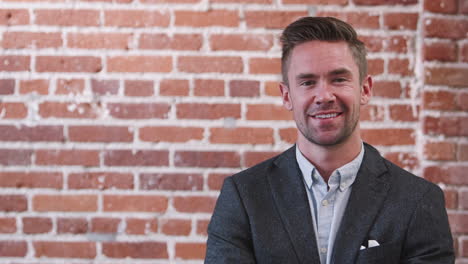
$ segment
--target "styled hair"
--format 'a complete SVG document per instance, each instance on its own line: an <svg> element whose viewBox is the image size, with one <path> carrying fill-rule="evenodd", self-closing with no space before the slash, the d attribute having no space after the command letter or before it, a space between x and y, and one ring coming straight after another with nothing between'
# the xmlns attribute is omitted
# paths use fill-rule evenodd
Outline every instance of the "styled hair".
<svg viewBox="0 0 468 264"><path fill-rule="evenodd" d="M353 58L359 69L359 81L361 82L367 74L367 70L366 51L364 43L359 40L355 31L350 25L338 19L331 17L304 17L292 23L284 29L280 39L282 46L282 55L281 62L283 82L288 86L288 72L292 50L298 45L308 41L316 40L321 41L336 42L343 41L347 43L349 48L351 51Z"/></svg>

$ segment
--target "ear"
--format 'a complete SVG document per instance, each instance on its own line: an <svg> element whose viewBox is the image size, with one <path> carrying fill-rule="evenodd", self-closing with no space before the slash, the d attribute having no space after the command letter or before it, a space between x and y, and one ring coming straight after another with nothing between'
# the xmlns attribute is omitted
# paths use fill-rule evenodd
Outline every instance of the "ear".
<svg viewBox="0 0 468 264"><path fill-rule="evenodd" d="M361 85L361 89L360 102L361 105L365 105L369 102L372 95L373 81L370 75L367 75L364 79Z"/></svg>
<svg viewBox="0 0 468 264"><path fill-rule="evenodd" d="M288 110L291 111L292 109L292 104L289 91L289 87L284 83L282 81L279 85L283 102L283 106Z"/></svg>

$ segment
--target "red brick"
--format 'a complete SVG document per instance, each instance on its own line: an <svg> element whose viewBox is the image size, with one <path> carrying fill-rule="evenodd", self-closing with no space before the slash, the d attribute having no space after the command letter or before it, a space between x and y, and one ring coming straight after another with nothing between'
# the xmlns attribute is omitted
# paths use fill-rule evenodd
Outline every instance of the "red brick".
<svg viewBox="0 0 468 264"><path fill-rule="evenodd" d="M196 232L198 235L207 236L207 229L209 224L209 220L197 220L196 225Z"/></svg>
<svg viewBox="0 0 468 264"><path fill-rule="evenodd" d="M77 234L84 234L88 232L88 223L86 219L84 218L58 218L57 221L57 233L60 234L66 233Z"/></svg>
<svg viewBox="0 0 468 264"><path fill-rule="evenodd" d="M363 107L361 107L360 114L360 120L363 121L383 121L385 117L384 116L385 109L381 106L371 105L367 105Z"/></svg>
<svg viewBox="0 0 468 264"><path fill-rule="evenodd" d="M260 82L258 81L242 80L231 80L229 83L229 93L231 97L258 97L260 94Z"/></svg>
<svg viewBox="0 0 468 264"><path fill-rule="evenodd" d="M55 93L58 94L83 94L84 89L85 87L85 83L83 79L58 79L56 85L56 89Z"/></svg>
<svg viewBox="0 0 468 264"><path fill-rule="evenodd" d="M425 67L425 78L426 84L435 85L444 85L456 87L466 87L468 80L468 68L450 67Z"/></svg>
<svg viewBox="0 0 468 264"><path fill-rule="evenodd" d="M185 259L198 259L203 260L205 257L206 248L206 244L205 243L185 242L180 242L176 243L175 247L176 253L175 251L176 258Z"/></svg>
<svg viewBox="0 0 468 264"><path fill-rule="evenodd" d="M5 212L19 212L26 211L28 207L28 203L27 198L23 195L0 195L0 211Z"/></svg>
<svg viewBox="0 0 468 264"><path fill-rule="evenodd" d="M106 106L108 107L110 116L120 119L146 119L159 118L163 119L167 118L168 113L171 106L165 103L110 103Z"/></svg>
<svg viewBox="0 0 468 264"><path fill-rule="evenodd" d="M236 118L240 118L240 104L214 104L192 103L179 103L177 106L177 119L212 119L229 118L227 117Z"/></svg>
<svg viewBox="0 0 468 264"><path fill-rule="evenodd" d="M96 256L96 247L95 242L89 242L51 241L32 241L36 258L37 257L62 258L71 258L90 259L94 259Z"/></svg>
<svg viewBox="0 0 468 264"><path fill-rule="evenodd" d="M238 11L230 10L219 10L197 11L193 11L179 10L175 12L175 26L203 27L219 26L224 27L236 27L240 24Z"/></svg>
<svg viewBox="0 0 468 264"><path fill-rule="evenodd" d="M278 29L283 29L292 22L296 20L301 17L307 16L307 12L303 11L245 11L245 20L248 27L259 28Z"/></svg>
<svg viewBox="0 0 468 264"><path fill-rule="evenodd" d="M72 72L93 73L101 72L102 68L101 60L99 57L89 56L37 56L36 61L36 72Z"/></svg>
<svg viewBox="0 0 468 264"><path fill-rule="evenodd" d="M174 191L179 190L185 190L189 191L202 190L203 188L203 176L200 174L191 173L193 174L185 173L144 173L140 175L140 190L170 190Z"/></svg>
<svg viewBox="0 0 468 264"><path fill-rule="evenodd" d="M344 5L348 4L348 0L283 0L283 4L300 4L319 5Z"/></svg>
<svg viewBox="0 0 468 264"><path fill-rule="evenodd" d="M448 209L456 209L458 206L458 198L457 191L455 190L450 190L444 189L445 207Z"/></svg>
<svg viewBox="0 0 468 264"><path fill-rule="evenodd" d="M136 28L165 27L169 26L170 20L170 14L168 11L150 10L104 10L105 25L115 27L129 27Z"/></svg>
<svg viewBox="0 0 468 264"><path fill-rule="evenodd" d="M468 209L468 191L464 190L461 190L460 193L460 207L463 209Z"/></svg>
<svg viewBox="0 0 468 264"><path fill-rule="evenodd" d="M38 194L33 197L32 206L32 210L39 212L93 212L97 211L97 206L98 200L96 195L42 195Z"/></svg>
<svg viewBox="0 0 468 264"><path fill-rule="evenodd" d="M431 12L436 13L451 14L455 14L457 11L458 5L457 0L433 0L429 1L428 0L424 1L424 9Z"/></svg>
<svg viewBox="0 0 468 264"><path fill-rule="evenodd" d="M158 33L160 34L141 34L139 41L139 48L147 50L201 50L203 40L201 34L176 34L172 35L164 34Z"/></svg>
<svg viewBox="0 0 468 264"><path fill-rule="evenodd" d="M468 3L466 1L462 0L460 0L459 3L459 13L464 14L468 14Z"/></svg>
<svg viewBox="0 0 468 264"><path fill-rule="evenodd" d="M118 228L121 221L119 218L99 217L91 219L91 232L96 233L116 233L118 232Z"/></svg>
<svg viewBox="0 0 468 264"><path fill-rule="evenodd" d="M52 229L52 220L51 218L39 217L23 217L22 219L23 231L24 234L34 234L49 233Z"/></svg>
<svg viewBox="0 0 468 264"><path fill-rule="evenodd" d="M188 96L189 94L189 84L188 80L166 79L160 81L159 94L165 96Z"/></svg>
<svg viewBox="0 0 468 264"><path fill-rule="evenodd" d="M368 59L368 74L373 75L379 75L384 73L384 61L381 59Z"/></svg>
<svg viewBox="0 0 468 264"><path fill-rule="evenodd" d="M21 188L48 188L61 189L63 185L62 173L56 172L10 172L4 171L0 173L0 187Z"/></svg>
<svg viewBox="0 0 468 264"><path fill-rule="evenodd" d="M380 28L379 15L374 13L364 12L343 12L325 11L317 12L317 16L326 17L328 16L335 17L348 23L355 28L376 29Z"/></svg>
<svg viewBox="0 0 468 264"><path fill-rule="evenodd" d="M179 212L196 213L212 213L216 202L216 197L200 196L177 196L173 198L173 205L175 209Z"/></svg>
<svg viewBox="0 0 468 264"><path fill-rule="evenodd" d="M201 79L197 79L195 80L194 89L194 95L197 96L224 96L224 82L225 81L221 80Z"/></svg>
<svg viewBox="0 0 468 264"><path fill-rule="evenodd" d="M133 132L129 131L129 127L124 127L116 126L118 127L104 126L70 126L68 129L69 138L68 139L69 141L86 142L129 142L133 141Z"/></svg>
<svg viewBox="0 0 468 264"><path fill-rule="evenodd" d="M15 80L13 79L0 79L0 95L5 95L14 94L15 88Z"/></svg>
<svg viewBox="0 0 468 264"><path fill-rule="evenodd" d="M146 127L140 128L139 133L141 141L158 142L187 142L191 140L202 140L203 138L204 129L197 127L181 127L172 126L168 127Z"/></svg>
<svg viewBox="0 0 468 264"><path fill-rule="evenodd" d="M202 0L140 0L140 2L145 3L171 3L169 4L176 3L198 3Z"/></svg>
<svg viewBox="0 0 468 264"><path fill-rule="evenodd" d="M52 32L5 32L1 43L2 47L6 49L35 49L54 48L58 48L63 45L63 42L60 33Z"/></svg>
<svg viewBox="0 0 468 264"><path fill-rule="evenodd" d="M292 144L296 142L297 136L297 132L298 132L296 128L284 128L279 130L279 133L281 141Z"/></svg>
<svg viewBox="0 0 468 264"><path fill-rule="evenodd" d="M82 118L80 119L89 118L97 118L99 114L104 110L100 109L101 106L89 103L57 102L46 101L39 104L39 113L41 117L46 118Z"/></svg>
<svg viewBox="0 0 468 264"><path fill-rule="evenodd" d="M243 69L243 63L241 57L225 56L180 56L178 59L178 67L181 72L198 73L207 73L211 72L224 73L242 73Z"/></svg>
<svg viewBox="0 0 468 264"><path fill-rule="evenodd" d="M236 3L251 4L255 3L260 4L271 4L273 0L211 0L211 2L216 3Z"/></svg>
<svg viewBox="0 0 468 264"><path fill-rule="evenodd" d="M32 142L39 141L64 141L63 128L60 126L25 126L21 125L17 126L4 125L0 125L0 141L28 141Z"/></svg>
<svg viewBox="0 0 468 264"><path fill-rule="evenodd" d="M366 49L369 52L378 52L383 51L384 45L384 41L388 40L386 39L388 38L371 35L360 35L359 38L362 42L364 42Z"/></svg>
<svg viewBox="0 0 468 264"><path fill-rule="evenodd" d="M244 162L245 162L244 166L247 167L251 167L257 164L273 157L280 154L280 152L266 151L249 151L244 153Z"/></svg>
<svg viewBox="0 0 468 264"><path fill-rule="evenodd" d="M108 72L138 72L142 73L149 72L159 72L166 73L172 71L172 58L168 56L114 56L107 59L108 63Z"/></svg>
<svg viewBox="0 0 468 264"><path fill-rule="evenodd" d="M30 165L31 161L32 151L27 149L0 149L0 165L8 166L19 165Z"/></svg>
<svg viewBox="0 0 468 264"><path fill-rule="evenodd" d="M4 55L6 56L0 56L0 72L11 72L26 71L30 71L30 57L28 56Z"/></svg>
<svg viewBox="0 0 468 264"><path fill-rule="evenodd" d="M29 11L26 9L1 9L0 12L0 25L12 26L15 25L25 25L30 23Z"/></svg>
<svg viewBox="0 0 468 264"><path fill-rule="evenodd" d="M453 110L457 110L458 108L457 104L453 104L456 100L456 94L446 91L426 91L424 92L423 93L423 105L425 109L442 110L449 110L447 111Z"/></svg>
<svg viewBox="0 0 468 264"><path fill-rule="evenodd" d="M412 129L398 129L388 128L386 129L371 129L361 130L361 135L363 140L373 145L387 146L396 145L415 145L415 131Z"/></svg>
<svg viewBox="0 0 468 264"><path fill-rule="evenodd" d="M273 132L273 128L255 128L249 127L227 128L210 128L210 143L239 144L274 144Z"/></svg>
<svg viewBox="0 0 468 264"><path fill-rule="evenodd" d="M44 150L36 150L36 165L67 165L90 166L99 166L99 151L93 150L88 150L74 149L68 150L52 149Z"/></svg>
<svg viewBox="0 0 468 264"><path fill-rule="evenodd" d="M165 212L168 206L168 198L164 196L152 195L103 195L103 211L108 212L154 212L161 213Z"/></svg>
<svg viewBox="0 0 468 264"><path fill-rule="evenodd" d="M47 95L49 92L49 81L44 79L38 79L34 80L24 80L20 81L20 94L36 93L40 95Z"/></svg>
<svg viewBox="0 0 468 264"><path fill-rule="evenodd" d="M456 102L459 108L464 111L468 111L468 92L466 93L460 93L457 97L457 98Z"/></svg>
<svg viewBox="0 0 468 264"><path fill-rule="evenodd" d="M457 59L457 48L455 43L451 42L433 42L429 43L424 44L424 59L427 61L432 61L434 60L447 62L450 61L456 61Z"/></svg>
<svg viewBox="0 0 468 264"><path fill-rule="evenodd" d="M419 1L417 0L354 0L354 3L358 5L412 5L417 3Z"/></svg>
<svg viewBox="0 0 468 264"><path fill-rule="evenodd" d="M283 106L267 104L247 104L247 111L246 116L247 120L292 120L292 115L290 111L286 110Z"/></svg>
<svg viewBox="0 0 468 264"><path fill-rule="evenodd" d="M456 158L456 147L454 143L446 142L428 142L424 144L424 158L428 160L437 160L446 161L455 160Z"/></svg>
<svg viewBox="0 0 468 264"><path fill-rule="evenodd" d="M406 36L390 36L384 40L384 50L386 51L398 53L407 53L408 51L409 43L413 43L410 37Z"/></svg>
<svg viewBox="0 0 468 264"><path fill-rule="evenodd" d="M279 74L281 71L281 60L278 58L251 58L249 61L249 72L253 74Z"/></svg>
<svg viewBox="0 0 468 264"><path fill-rule="evenodd" d="M100 26L99 10L95 10L63 9L51 9L49 10L35 10L35 23L38 25L45 25L68 26Z"/></svg>
<svg viewBox="0 0 468 264"><path fill-rule="evenodd" d="M16 224L16 219L12 217L0 217L0 233L4 234L7 233L15 233L17 229ZM0 255L1 257L1 253Z"/></svg>
<svg viewBox="0 0 468 264"><path fill-rule="evenodd" d="M275 81L266 81L264 85L265 87L265 95L270 96L279 96L281 95L279 87L279 82Z"/></svg>
<svg viewBox="0 0 468 264"><path fill-rule="evenodd" d="M102 242L102 253L106 256L112 258L126 258L149 259L168 259L167 244L164 242L154 242L146 241L144 242Z"/></svg>
<svg viewBox="0 0 468 264"><path fill-rule="evenodd" d="M153 81L148 81L144 80L138 81L140 80L126 80L124 84L125 88L125 93L124 91L125 96L152 96L154 93L154 85Z"/></svg>
<svg viewBox="0 0 468 264"><path fill-rule="evenodd" d="M105 33L102 32L98 33L71 33L67 34L67 45L69 48L88 49L115 49L126 50L130 49L129 45L132 40L132 35L123 33Z"/></svg>
<svg viewBox="0 0 468 264"><path fill-rule="evenodd" d="M28 249L27 242L23 241L19 241L9 240L7 241L0 241L0 257L26 257L26 256Z"/></svg>
<svg viewBox="0 0 468 264"><path fill-rule="evenodd" d="M68 189L97 189L101 190L110 189L133 189L134 186L133 181L133 175L130 173L104 172L86 172L82 173L73 173L69 174L68 179Z"/></svg>
<svg viewBox="0 0 468 264"><path fill-rule="evenodd" d="M177 236L188 236L190 233L192 228L191 227L191 220L187 219L161 219L160 221L161 227L161 231L163 234Z"/></svg>
<svg viewBox="0 0 468 264"><path fill-rule="evenodd" d="M462 161L468 161L468 144L459 144L457 150L457 160Z"/></svg>
<svg viewBox="0 0 468 264"><path fill-rule="evenodd" d="M24 103L14 102L0 102L0 112L3 120L4 119L21 119L27 117L28 113L28 111L27 107ZM1 87L0 87L1 90L3 88Z"/></svg>
<svg viewBox="0 0 468 264"><path fill-rule="evenodd" d="M390 119L395 121L414 122L418 121L419 119L419 108L414 109L414 107L410 105L390 105L389 109L390 115Z"/></svg>
<svg viewBox="0 0 468 264"><path fill-rule="evenodd" d="M452 233L468 233L468 225L465 224L468 222L468 213L464 212L455 212L453 213L449 213L448 216L450 226Z"/></svg>
<svg viewBox="0 0 468 264"><path fill-rule="evenodd" d="M386 28L392 30L416 30L417 28L418 23L419 15L418 13L385 13L384 16L384 28Z"/></svg>
<svg viewBox="0 0 468 264"><path fill-rule="evenodd" d="M413 153L397 152L389 152L385 154L385 158L389 160L399 166L408 170L413 170L419 167L419 161L417 156Z"/></svg>
<svg viewBox="0 0 468 264"><path fill-rule="evenodd" d="M158 230L158 223L157 219L148 219L132 218L128 218L130 219L126 219L126 232L127 234L136 235L145 235L151 233L156 233Z"/></svg>
<svg viewBox="0 0 468 264"><path fill-rule="evenodd" d="M437 118L431 117L424 117L423 123L424 133L431 135L440 135L438 134L449 136L468 136L468 117L462 117L450 116L448 117Z"/></svg>
<svg viewBox="0 0 468 264"><path fill-rule="evenodd" d="M401 97L402 89L399 81L377 81L374 83L373 92L373 96L380 97L395 98L399 98Z"/></svg>
<svg viewBox="0 0 468 264"><path fill-rule="evenodd" d="M207 183L210 190L220 190L224 181L225 178L231 175L232 174L216 173L211 173L208 175L208 179Z"/></svg>
<svg viewBox="0 0 468 264"><path fill-rule="evenodd" d="M423 174L424 178L432 182L437 183L444 183L449 184L464 185L468 184L468 177L466 177L466 173L468 166L459 165L453 166L438 165L436 166L431 166L424 168Z"/></svg>
<svg viewBox="0 0 468 264"><path fill-rule="evenodd" d="M104 161L105 165L110 166L165 166L169 165L169 152L165 150L107 150L104 154Z"/></svg>
<svg viewBox="0 0 468 264"><path fill-rule="evenodd" d="M460 50L461 48L460 57L460 61L464 62L468 62L468 44L466 43L464 44L459 44L461 45ZM467 5L468 7L468 4Z"/></svg>
<svg viewBox="0 0 468 264"><path fill-rule="evenodd" d="M210 45L211 49L215 51L220 50L255 51L266 51L271 49L273 45L273 35L249 34L215 34L210 36Z"/></svg>
<svg viewBox="0 0 468 264"><path fill-rule="evenodd" d="M408 59L390 59L389 62L388 66L388 70L390 74L396 74L404 76L407 76L414 75L413 69Z"/></svg>
<svg viewBox="0 0 468 264"><path fill-rule="evenodd" d="M464 39L468 33L468 20L466 19L437 18L426 18L424 21L424 25L425 29L426 37L433 37L453 39Z"/></svg>
<svg viewBox="0 0 468 264"><path fill-rule="evenodd" d="M240 158L238 153L225 151L226 152L216 151L176 151L174 159L175 161L175 166L182 167L196 167L209 168L226 167L235 168L240 167Z"/></svg>
<svg viewBox="0 0 468 264"><path fill-rule="evenodd" d="M91 82L91 89L93 93L93 94L100 95L117 95L119 90L119 81L117 80L100 80L92 79Z"/></svg>

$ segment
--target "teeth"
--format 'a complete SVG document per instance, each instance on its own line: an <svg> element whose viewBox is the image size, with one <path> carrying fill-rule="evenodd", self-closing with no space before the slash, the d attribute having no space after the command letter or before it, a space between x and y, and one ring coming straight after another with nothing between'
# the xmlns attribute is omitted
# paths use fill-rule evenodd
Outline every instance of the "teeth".
<svg viewBox="0 0 468 264"><path fill-rule="evenodd" d="M331 114L317 115L316 114L315 118L319 118L323 119L336 117L338 114L336 113Z"/></svg>

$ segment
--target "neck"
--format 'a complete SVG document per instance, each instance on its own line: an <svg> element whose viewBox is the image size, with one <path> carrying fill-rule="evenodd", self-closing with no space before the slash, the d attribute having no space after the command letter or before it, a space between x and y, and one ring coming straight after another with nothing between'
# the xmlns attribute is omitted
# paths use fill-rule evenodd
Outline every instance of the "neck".
<svg viewBox="0 0 468 264"><path fill-rule="evenodd" d="M299 135L297 143L300 151L315 167L326 182L327 182L332 173L338 168L352 161L360 153L362 141L358 133L353 133L356 135L352 135L347 140L339 144L328 146L318 145L311 142L306 139L301 135Z"/></svg>

